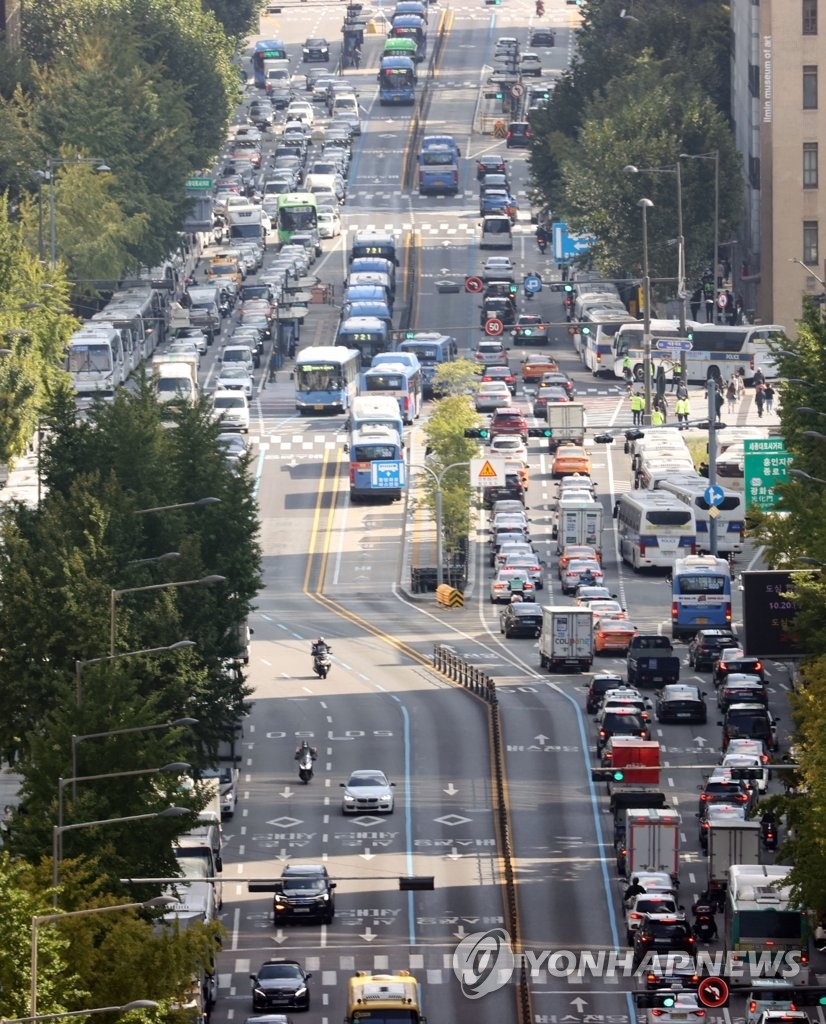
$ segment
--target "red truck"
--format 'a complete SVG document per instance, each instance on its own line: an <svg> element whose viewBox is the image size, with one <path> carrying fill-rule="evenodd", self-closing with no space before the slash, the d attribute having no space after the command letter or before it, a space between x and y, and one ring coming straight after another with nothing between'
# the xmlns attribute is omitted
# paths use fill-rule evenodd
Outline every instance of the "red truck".
<svg viewBox="0 0 826 1024"><path fill-rule="evenodd" d="M660 785L661 755L659 742L646 740L637 737L617 736L609 740L603 755L603 766L612 770L606 773L601 776L606 780L609 794L626 790L658 790ZM616 778L615 773L622 773L622 778Z"/></svg>

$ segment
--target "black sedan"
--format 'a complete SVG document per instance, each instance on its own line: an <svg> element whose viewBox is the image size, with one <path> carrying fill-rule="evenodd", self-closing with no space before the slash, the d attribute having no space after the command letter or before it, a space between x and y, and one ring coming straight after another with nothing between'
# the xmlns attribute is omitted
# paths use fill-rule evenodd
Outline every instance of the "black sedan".
<svg viewBox="0 0 826 1024"><path fill-rule="evenodd" d="M689 684L673 684L664 687L658 696L656 707L657 720L661 722L680 722L704 724L707 720L707 711L702 691L696 686Z"/></svg>
<svg viewBox="0 0 826 1024"><path fill-rule="evenodd" d="M477 180L481 181L487 173L506 173L507 169L507 163L505 159L496 155L489 155L477 157Z"/></svg>
<svg viewBox="0 0 826 1024"><path fill-rule="evenodd" d="M538 638L541 632L542 624L542 610L534 605L521 603L507 605L500 614L500 631L506 638L517 637Z"/></svg>
<svg viewBox="0 0 826 1024"><path fill-rule="evenodd" d="M759 676L762 682L766 679L763 663L758 657L745 655L742 649L732 648L724 648L714 662L712 668L712 676L715 687L719 687L724 683L729 673L748 674Z"/></svg>
<svg viewBox="0 0 826 1024"><path fill-rule="evenodd" d="M689 644L688 651L689 665L698 670L710 670L716 658L722 649L739 645L739 639L731 630L719 628L700 629Z"/></svg>
<svg viewBox="0 0 826 1024"><path fill-rule="evenodd" d="M302 61L307 63L312 62L321 62L325 63L329 61L330 57L329 44L325 38L307 38L302 48Z"/></svg>
<svg viewBox="0 0 826 1024"><path fill-rule="evenodd" d="M310 1010L310 997L308 982L312 975L306 972L297 961L284 959L269 959L262 964L256 973L250 975L252 982L252 1006L254 1011L284 1008L303 1010Z"/></svg>

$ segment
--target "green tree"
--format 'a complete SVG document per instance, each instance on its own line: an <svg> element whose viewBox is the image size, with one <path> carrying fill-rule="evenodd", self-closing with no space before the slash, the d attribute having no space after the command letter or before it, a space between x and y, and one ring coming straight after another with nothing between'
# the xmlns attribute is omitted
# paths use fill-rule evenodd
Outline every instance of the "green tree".
<svg viewBox="0 0 826 1024"><path fill-rule="evenodd" d="M478 390L480 379L479 367L470 359L460 359L450 363L439 364L433 382L434 393L442 397L459 396L466 396Z"/></svg>
<svg viewBox="0 0 826 1024"><path fill-rule="evenodd" d="M262 0L203 0L204 9L210 11L221 25L226 35L232 39L237 40L257 30L259 17L262 6Z"/></svg>
<svg viewBox="0 0 826 1024"><path fill-rule="evenodd" d="M428 465L436 477L441 477L442 502L442 526L444 553L449 557L463 551L468 539L474 515L471 505L472 494L469 469L470 460L478 455L478 443L464 436L464 429L479 427L481 419L475 412L467 395L463 394L443 398L437 401L424 429L429 451ZM435 515L437 486L430 472L425 477L425 490L424 503ZM444 377L456 377L461 369L456 373L446 372Z"/></svg>
<svg viewBox="0 0 826 1024"><path fill-rule="evenodd" d="M30 98L18 84L8 98L0 98L0 192L7 194L15 203L39 183L34 170L40 166L41 140L32 125L33 110ZM4 50L4 58L8 52Z"/></svg>

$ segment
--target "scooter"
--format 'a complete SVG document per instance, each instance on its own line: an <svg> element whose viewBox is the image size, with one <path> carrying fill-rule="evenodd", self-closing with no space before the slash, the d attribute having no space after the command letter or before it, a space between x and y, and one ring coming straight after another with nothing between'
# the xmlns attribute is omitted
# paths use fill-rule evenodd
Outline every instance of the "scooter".
<svg viewBox="0 0 826 1024"><path fill-rule="evenodd" d="M761 840L763 847L767 850L776 850L778 846L778 836L776 826L772 823L761 823Z"/></svg>
<svg viewBox="0 0 826 1024"><path fill-rule="evenodd" d="M692 927L692 930L697 941L705 943L715 942L718 936L716 922L713 914L707 913L696 914Z"/></svg>
<svg viewBox="0 0 826 1024"><path fill-rule="evenodd" d="M307 784L313 779L313 759L310 751L308 749L298 762L299 772L299 778L302 783Z"/></svg>
<svg viewBox="0 0 826 1024"><path fill-rule="evenodd" d="M328 652L323 654L317 654L313 656L313 669L320 678L326 679L332 664L331 660L329 656L330 652L328 648Z"/></svg>

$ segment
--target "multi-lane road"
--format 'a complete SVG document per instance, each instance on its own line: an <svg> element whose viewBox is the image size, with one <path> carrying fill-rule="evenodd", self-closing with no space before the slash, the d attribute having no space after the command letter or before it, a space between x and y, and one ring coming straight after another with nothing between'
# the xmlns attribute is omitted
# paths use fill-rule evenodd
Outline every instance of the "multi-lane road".
<svg viewBox="0 0 826 1024"><path fill-rule="evenodd" d="M518 1019L514 990L509 985L475 1002L465 998L451 968L454 948L468 934L505 926L499 837L494 816L487 711L480 701L431 671L433 642L444 641L497 679L506 750L506 780L516 862L522 939L533 953L624 948L609 815L602 788L590 781L595 726L584 713L585 676L542 673L535 641L501 639L497 610L489 604L484 522L472 547L472 585L464 608L448 610L406 596L400 586L403 540L412 511L403 505L350 505L341 419L298 419L285 373L279 383L260 392L255 405L256 483L260 508L264 585L252 621L255 631L249 674L255 697L243 735L239 809L225 828L223 921L229 933L220 960L219 1024L251 1016L249 972L270 955L297 958L313 973L311 1022L343 1019L347 976L355 970L410 970L422 981L429 1020L489 1022ZM487 7L478 0L454 8L427 115L427 131L456 137L464 158L457 198L422 198L399 187L410 136L410 111L379 108L374 75L384 37L367 34L361 71L351 72L364 110L364 131L353 158L342 238L333 242L313 272L340 286L352 231L370 226L394 231L404 244L406 269L418 267L411 327L452 333L467 348L479 337L479 299L468 293L442 294L434 283L446 273L459 278L480 270L475 157L504 150L504 143L472 131L479 93L498 35L516 35L525 43L534 8L523 0ZM702 765L718 761L720 733L712 707L707 727L654 727L666 751L665 788L684 821L683 893L686 905L703 886L704 867L697 840L697 791ZM670 590L661 577L636 577L619 566L610 516L614 495L630 486L629 460L618 446L593 448L594 475L605 509L604 561L610 583L639 627L654 630L668 625ZM540 970L530 984L534 1020L551 1024L619 1024L636 1019L627 978L558 979ZM268 895L247 892L247 880L277 877L286 863L324 862L338 883L334 923L273 928ZM624 390L584 375L564 327L561 297L547 288L530 303L553 321L551 350L576 379L592 428L630 423ZM382 768L396 784L396 811L388 817L342 817L339 785L353 768ZM292 4L262 22L262 36L282 36L296 55L306 35L340 39L341 16L335 7ZM522 211L512 254L521 272L553 277L548 258L539 256L528 214L526 151L506 151ZM555 547L549 536L553 488L548 454L537 445L531 450L531 530L550 565ZM542 53L548 70L564 68L574 48L573 9L553 0L542 23L557 27L557 47ZM307 787L299 784L292 753L303 736L319 749L315 778ZM325 681L311 674L310 641L321 634L333 647L333 669ZM399 892L399 877L434 876L434 891ZM774 707L783 705L785 674L771 669ZM562 598L549 571L542 603ZM727 1010L706 1016L710 1024L729 1018ZM605 669L622 669L623 661L606 657Z"/></svg>

